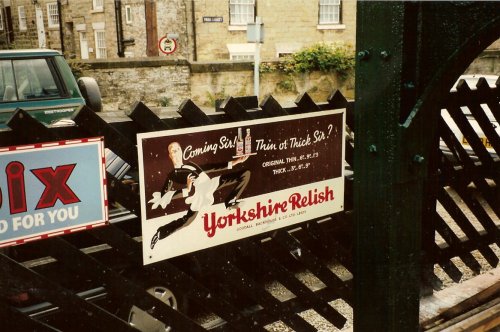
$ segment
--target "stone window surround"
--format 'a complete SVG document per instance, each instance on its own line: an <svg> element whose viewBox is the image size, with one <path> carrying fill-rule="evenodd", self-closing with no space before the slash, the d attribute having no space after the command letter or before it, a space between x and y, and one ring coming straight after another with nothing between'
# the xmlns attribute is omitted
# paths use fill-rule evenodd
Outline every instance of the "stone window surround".
<svg viewBox="0 0 500 332"><path fill-rule="evenodd" d="M98 40L98 32L105 32L105 22L93 22L92 25L92 29L94 30L95 46L96 54L96 58L107 58L107 51L106 40L104 39ZM98 44L99 42L103 42L103 47L100 48L104 51L100 51L99 45ZM101 52L105 52L104 53L104 57L99 57L98 53Z"/></svg>
<svg viewBox="0 0 500 332"><path fill-rule="evenodd" d="M334 1L326 0L323 1L319 0L319 7L318 18L319 22L318 25L336 25L342 23L342 0L332 0ZM336 16L336 20L325 20L324 14L328 14Z"/></svg>
<svg viewBox="0 0 500 332"><path fill-rule="evenodd" d="M22 31L26 31L27 29L27 20L24 6L18 6L18 12L19 26L19 30Z"/></svg>
<svg viewBox="0 0 500 332"><path fill-rule="evenodd" d="M256 1L258 0L249 0L252 1L248 3L244 2L240 2L237 0L230 0L229 3L229 29L230 31L235 30L246 30L246 24L244 23L233 23L231 19L232 15L231 6L252 7L253 15L253 21L255 21L256 9ZM242 14L240 13L240 15L244 15Z"/></svg>
<svg viewBox="0 0 500 332"><path fill-rule="evenodd" d="M318 30L344 30L346 29L346 25L344 24L318 24L317 27Z"/></svg>
<svg viewBox="0 0 500 332"><path fill-rule="evenodd" d="M92 3L92 8L91 13L100 13L104 12L104 0L98 1L100 0L93 0ZM99 5L99 2L101 2L101 5Z"/></svg>

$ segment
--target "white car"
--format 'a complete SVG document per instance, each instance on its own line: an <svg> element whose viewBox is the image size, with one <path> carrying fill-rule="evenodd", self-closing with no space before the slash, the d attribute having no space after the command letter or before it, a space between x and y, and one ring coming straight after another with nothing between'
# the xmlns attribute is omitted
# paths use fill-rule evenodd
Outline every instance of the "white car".
<svg viewBox="0 0 500 332"><path fill-rule="evenodd" d="M477 134L485 147L486 147L487 151L495 157L498 155L487 138L479 124L467 106L462 106L461 109L463 113L466 117L469 123ZM457 90L457 86L461 80L464 80L471 90L475 90L480 77L484 77L491 88L495 88L499 76L493 75L484 75L476 74L474 75L462 75L454 85L450 91L455 93ZM466 151L471 155L475 154L471 147L453 119L446 109L442 109L441 112L442 117ZM480 106L484 111L486 116L487 116L496 132L500 135L500 128L498 123L487 104L481 104ZM450 151L441 139L441 148L445 153Z"/></svg>

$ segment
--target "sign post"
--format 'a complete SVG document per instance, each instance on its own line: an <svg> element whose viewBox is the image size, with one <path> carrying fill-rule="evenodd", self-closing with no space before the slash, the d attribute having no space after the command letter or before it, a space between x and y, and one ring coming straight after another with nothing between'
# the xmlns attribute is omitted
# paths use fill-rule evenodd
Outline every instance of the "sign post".
<svg viewBox="0 0 500 332"><path fill-rule="evenodd" d="M250 43L255 43L254 60L254 95L259 97L260 83L259 71L260 61L260 51L261 43L263 43L264 37L264 31L262 22L261 17L257 16L254 23L248 23L247 28L247 41Z"/></svg>

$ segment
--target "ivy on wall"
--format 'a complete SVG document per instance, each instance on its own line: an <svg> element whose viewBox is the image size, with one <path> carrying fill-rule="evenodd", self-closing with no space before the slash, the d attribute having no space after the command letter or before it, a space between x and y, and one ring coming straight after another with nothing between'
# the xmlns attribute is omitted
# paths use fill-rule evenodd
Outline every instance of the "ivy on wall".
<svg viewBox="0 0 500 332"><path fill-rule="evenodd" d="M277 62L263 62L260 66L260 73L273 72L281 72L289 74L298 73L306 73L314 71L329 72L336 72L340 78L345 79L351 74L355 65L354 49L350 46L342 45L335 45L319 43L303 49L291 55L284 58L284 60Z"/></svg>

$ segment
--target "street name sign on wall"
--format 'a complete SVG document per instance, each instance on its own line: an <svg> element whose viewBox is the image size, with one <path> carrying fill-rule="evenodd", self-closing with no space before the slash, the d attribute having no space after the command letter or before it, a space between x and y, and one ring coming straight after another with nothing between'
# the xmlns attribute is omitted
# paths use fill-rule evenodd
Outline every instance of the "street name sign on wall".
<svg viewBox="0 0 500 332"><path fill-rule="evenodd" d="M219 16L203 16L203 23L222 23L223 21L223 17Z"/></svg>
<svg viewBox="0 0 500 332"><path fill-rule="evenodd" d="M69 140L31 145L0 148L0 247L20 244L30 241L87 229L107 224L108 218L103 138L88 138L90 139Z"/></svg>
<svg viewBox="0 0 500 332"><path fill-rule="evenodd" d="M138 143L144 265L214 246L329 215L343 210L344 201L344 152L345 110L333 110L296 115L190 128L138 134L137 139Z"/></svg>

